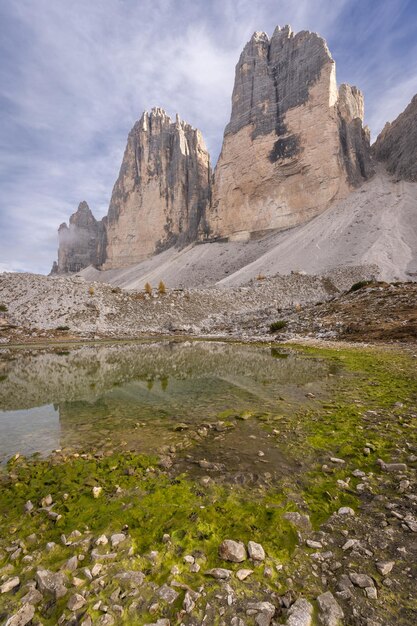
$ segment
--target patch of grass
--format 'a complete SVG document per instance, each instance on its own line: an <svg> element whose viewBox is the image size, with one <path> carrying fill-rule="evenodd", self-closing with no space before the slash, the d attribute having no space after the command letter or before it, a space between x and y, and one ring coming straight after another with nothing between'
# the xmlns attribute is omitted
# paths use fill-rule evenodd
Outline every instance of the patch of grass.
<svg viewBox="0 0 417 626"><path fill-rule="evenodd" d="M152 295L152 287L149 282L146 282L145 287L144 285L144 290L146 294L151 295Z"/></svg>
<svg viewBox="0 0 417 626"><path fill-rule="evenodd" d="M372 282L371 280L363 280L355 283L351 286L348 292L349 293L354 292L363 288L373 283Z"/></svg>
<svg viewBox="0 0 417 626"><path fill-rule="evenodd" d="M59 325L61 326L57 326L56 329L58 331L69 331L70 329L70 327L66 325Z"/></svg>
<svg viewBox="0 0 417 626"><path fill-rule="evenodd" d="M270 328L269 326L270 333L274 333L278 332L286 327L288 322L285 320L278 320L278 321L271 323Z"/></svg>
<svg viewBox="0 0 417 626"><path fill-rule="evenodd" d="M8 311L8 309L7 305L3 304L0 304L0 312L4 313Z"/></svg>
<svg viewBox="0 0 417 626"><path fill-rule="evenodd" d="M389 463L401 440L406 450L405 441L417 440L416 427L403 429L399 412L394 405L399 402L403 404L402 413L414 406L417 398L417 378L415 374L415 364L410 356L403 353L379 349L343 349L295 348L314 358L324 358L334 364L342 375L337 378L337 386L334 390L332 400L320 407L306 410L299 421L300 427L292 452L303 457L313 467L302 478L304 498L309 507L313 522L317 526L327 519L329 515L341 506L355 507L360 501L354 488L359 480L351 480L352 489L344 491L337 487L337 479L346 480L355 468L378 474L381 470L375 461L380 458ZM330 474L323 471L322 465L333 465L328 461L331 456L342 458L346 463L341 467L331 467ZM364 455L364 448L368 442L372 445L371 455Z"/></svg>
<svg viewBox="0 0 417 626"><path fill-rule="evenodd" d="M159 282L158 289L158 293L161 295L165 295L166 293L166 287L163 281L162 280Z"/></svg>

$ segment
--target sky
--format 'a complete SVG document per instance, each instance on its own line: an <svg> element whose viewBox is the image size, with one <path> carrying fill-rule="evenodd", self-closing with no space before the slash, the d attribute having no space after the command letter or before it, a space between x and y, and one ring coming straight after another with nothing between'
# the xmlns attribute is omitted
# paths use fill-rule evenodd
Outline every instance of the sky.
<svg viewBox="0 0 417 626"><path fill-rule="evenodd" d="M86 200L97 218L106 215L113 185L117 177L129 130L145 110L161 105L172 117L178 112L182 118L202 131L214 165L220 150L224 128L229 119L235 66L244 45L255 31L264 31L271 35L276 25L290 24L294 31L307 30L317 32L325 38L336 63L338 83L346 82L356 85L364 92L367 122L374 140L386 121L392 121L405 107L417 91L417 0L26 0L0 0L0 271L24 271L48 273L57 254L57 229L76 209L80 201Z"/></svg>

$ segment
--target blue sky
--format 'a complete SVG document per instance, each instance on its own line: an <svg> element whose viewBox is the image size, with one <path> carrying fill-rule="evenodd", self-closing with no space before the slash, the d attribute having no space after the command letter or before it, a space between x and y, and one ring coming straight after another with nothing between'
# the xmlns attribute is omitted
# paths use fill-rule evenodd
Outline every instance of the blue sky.
<svg viewBox="0 0 417 626"><path fill-rule="evenodd" d="M29 271L47 273L56 257L58 225L69 217L81 200L86 200L97 218L106 214L113 184L117 176L128 132L143 110L162 105L172 117L176 113L202 131L214 162L219 152L224 128L229 118L234 71L241 49L256 29L272 33L276 25L291 24L293 30L318 31L327 41L336 63L338 81L357 85L365 94L366 118L374 139L386 121L391 121L402 111L417 91L417 1L411 0L142 0L0 0L0 271Z"/></svg>

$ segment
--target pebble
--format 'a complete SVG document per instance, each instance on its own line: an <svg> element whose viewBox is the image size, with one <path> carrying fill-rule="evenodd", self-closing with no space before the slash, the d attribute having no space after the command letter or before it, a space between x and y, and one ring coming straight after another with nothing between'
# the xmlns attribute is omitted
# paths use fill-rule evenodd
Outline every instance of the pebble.
<svg viewBox="0 0 417 626"><path fill-rule="evenodd" d="M106 545L108 544L108 540L106 536L107 535L102 534L100 537L99 536L95 542L95 545Z"/></svg>
<svg viewBox="0 0 417 626"><path fill-rule="evenodd" d="M92 490L93 496L94 498L98 498L101 494L103 490L102 491L102 487L98 486L94 486Z"/></svg>
<svg viewBox="0 0 417 626"><path fill-rule="evenodd" d="M32 604L25 603L18 611L5 622L5 626L25 626L31 621L34 616L35 612L35 608Z"/></svg>
<svg viewBox="0 0 417 626"><path fill-rule="evenodd" d="M313 606L307 600L303 598L299 598L290 608L288 611L288 618L286 624L288 626L312 626Z"/></svg>
<svg viewBox="0 0 417 626"><path fill-rule="evenodd" d="M263 546L260 544L249 540L248 545L248 550L249 556L252 560L257 561L264 561L265 559L265 552Z"/></svg>
<svg viewBox="0 0 417 626"><path fill-rule="evenodd" d="M317 602L319 609L320 616L320 621L323 626L339 626L344 618L344 613L342 609L331 592L329 591L317 596Z"/></svg>
<svg viewBox="0 0 417 626"><path fill-rule="evenodd" d="M365 574L356 573L354 572L350 572L349 577L352 583L356 586L364 589L366 588L375 587L374 582L371 577Z"/></svg>
<svg viewBox="0 0 417 626"><path fill-rule="evenodd" d="M322 543L313 540L307 539L306 544L309 548L315 549L319 549L323 548L323 547Z"/></svg>
<svg viewBox="0 0 417 626"><path fill-rule="evenodd" d="M381 561L376 563L376 568L379 573L384 577L388 575L392 570L395 564L395 561Z"/></svg>
<svg viewBox="0 0 417 626"><path fill-rule="evenodd" d="M127 539L126 535L123 533L116 533L112 535L111 534L110 540L112 548L114 548L118 546L122 543Z"/></svg>
<svg viewBox="0 0 417 626"><path fill-rule="evenodd" d="M227 580L231 577L233 571L222 568L213 568L213 569L206 571L206 575L208 575L216 579L220 579Z"/></svg>
<svg viewBox="0 0 417 626"><path fill-rule="evenodd" d="M249 569L241 569L236 572L236 576L238 579L238 580L242 581L249 577L253 572L253 570Z"/></svg>
<svg viewBox="0 0 417 626"><path fill-rule="evenodd" d="M222 542L219 548L219 556L224 560L238 563L243 561L247 559L246 549L243 543L228 539L227 539Z"/></svg>
<svg viewBox="0 0 417 626"><path fill-rule="evenodd" d="M19 577L15 576L14 577L7 579L0 587L0 594L7 593L15 588L20 584L20 580Z"/></svg>
<svg viewBox="0 0 417 626"><path fill-rule="evenodd" d="M353 516L355 515L355 511L352 508L348 507L340 507L338 511L338 515L346 515Z"/></svg>
<svg viewBox="0 0 417 626"><path fill-rule="evenodd" d="M82 595L78 594L74 594L68 601L67 606L68 609L72 611L76 611L80 609L86 604L86 600L85 599Z"/></svg>

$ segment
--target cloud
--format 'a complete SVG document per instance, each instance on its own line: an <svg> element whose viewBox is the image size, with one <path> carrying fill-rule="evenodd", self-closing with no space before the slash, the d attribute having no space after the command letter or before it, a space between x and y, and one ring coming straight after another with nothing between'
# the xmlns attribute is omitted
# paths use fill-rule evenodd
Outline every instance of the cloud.
<svg viewBox="0 0 417 626"><path fill-rule="evenodd" d="M244 44L256 29L271 32L277 24L291 23L294 30L307 29L319 32L327 39L338 63L339 78L364 87L369 121L373 130L379 130L384 120L395 117L411 97L415 76L416 49L410 20L406 17L411 5L408 1L370 0L366 4L356 0L210 0L92 0L88 2L81 0L21 0L0 5L0 17L3 27L0 37L0 219L0 266L47 273L56 257L58 225L69 217L81 200L86 200L98 218L106 213L113 185L117 176L128 132L143 110L162 105L172 117L176 113L202 131L214 162L220 150L223 131L229 117L235 65Z"/></svg>

